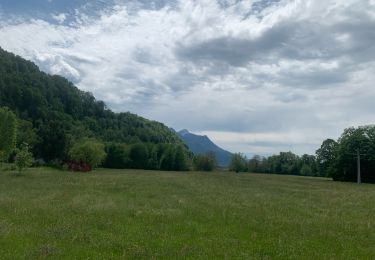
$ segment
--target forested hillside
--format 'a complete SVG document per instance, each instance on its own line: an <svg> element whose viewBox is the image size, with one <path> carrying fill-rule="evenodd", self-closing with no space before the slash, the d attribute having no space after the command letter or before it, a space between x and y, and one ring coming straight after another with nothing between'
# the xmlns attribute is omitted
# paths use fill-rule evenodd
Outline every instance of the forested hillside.
<svg viewBox="0 0 375 260"><path fill-rule="evenodd" d="M35 156L47 161L65 158L68 147L77 140L86 137L96 138L106 142L111 142L129 144L141 143L166 144L178 144L182 143L175 133L161 123L148 120L131 113L115 113L106 107L104 102L96 100L91 93L81 91L65 78L56 75L52 76L40 71L35 64L0 48L0 107L7 107L14 111L18 119L18 143L26 142L30 145Z"/></svg>

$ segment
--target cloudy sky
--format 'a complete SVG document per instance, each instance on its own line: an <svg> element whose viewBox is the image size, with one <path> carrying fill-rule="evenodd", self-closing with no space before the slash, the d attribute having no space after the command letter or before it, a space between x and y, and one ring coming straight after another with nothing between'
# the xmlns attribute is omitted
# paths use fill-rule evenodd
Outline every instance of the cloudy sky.
<svg viewBox="0 0 375 260"><path fill-rule="evenodd" d="M92 92L97 98L105 101L114 111L130 111L151 119L158 120L175 129L188 129L193 132L207 135L221 146L231 151L249 154L270 154L290 150L296 153L314 153L325 138L337 138L345 127L375 123L375 0L188 0L114 0L110 1L64 0L0 0L0 46L35 62L44 71L65 76L75 83L81 89Z"/></svg>

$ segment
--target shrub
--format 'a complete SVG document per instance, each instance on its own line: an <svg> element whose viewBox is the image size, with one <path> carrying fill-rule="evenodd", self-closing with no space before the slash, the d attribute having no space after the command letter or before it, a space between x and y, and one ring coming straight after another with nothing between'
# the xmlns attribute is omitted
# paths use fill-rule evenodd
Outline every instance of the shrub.
<svg viewBox="0 0 375 260"><path fill-rule="evenodd" d="M94 139L86 139L81 142L74 144L69 153L70 157L72 161L68 164L70 169L76 171L90 171L94 168L98 166L102 163L106 156L104 148L104 144Z"/></svg>
<svg viewBox="0 0 375 260"><path fill-rule="evenodd" d="M211 152L204 155L198 155L194 156L194 164L195 170L202 171L212 171L216 168L217 162L216 164L215 154Z"/></svg>
<svg viewBox="0 0 375 260"><path fill-rule="evenodd" d="M29 151L29 147L27 143L23 143L21 146L21 148L16 150L15 164L18 170L18 171L20 175L24 169L31 166L33 162L33 156L31 152Z"/></svg>

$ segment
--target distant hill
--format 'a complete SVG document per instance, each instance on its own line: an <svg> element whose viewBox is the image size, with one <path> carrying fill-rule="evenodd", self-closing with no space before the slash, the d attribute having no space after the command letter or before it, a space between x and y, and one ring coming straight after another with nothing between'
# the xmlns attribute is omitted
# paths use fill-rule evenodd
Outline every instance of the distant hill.
<svg viewBox="0 0 375 260"><path fill-rule="evenodd" d="M226 167L228 166L231 159L232 155L231 153L221 148L214 143L206 136L202 136L191 133L187 130L185 129L178 132L177 133L178 135L184 142L194 154L205 154L209 152L213 152L215 154L218 165L222 167Z"/></svg>
<svg viewBox="0 0 375 260"><path fill-rule="evenodd" d="M47 161L64 158L70 145L76 141L86 137L91 137L99 139L105 142L110 142L130 144L138 143L171 144L182 144L176 133L161 123L149 120L130 113L114 113L101 101L96 100L92 94L80 90L65 78L55 75L49 75L41 71L35 64L0 48L0 107L7 107L16 113L19 120L18 142L24 141L30 144L36 157L45 159Z"/></svg>

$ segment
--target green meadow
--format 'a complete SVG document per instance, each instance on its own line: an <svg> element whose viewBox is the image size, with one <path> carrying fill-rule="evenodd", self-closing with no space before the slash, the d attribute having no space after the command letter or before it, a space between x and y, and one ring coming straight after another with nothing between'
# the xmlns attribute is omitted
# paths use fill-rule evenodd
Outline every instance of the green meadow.
<svg viewBox="0 0 375 260"><path fill-rule="evenodd" d="M334 182L328 179L290 176L251 174L237 174L225 172L204 173L196 172L162 172L127 170L99 170L89 173L73 173L44 168L33 168L18 176L9 171L0 171L0 259L41 259L45 258L64 259L210 259L220 258L241 259L373 259L375 255L375 185Z"/></svg>

